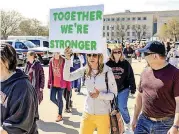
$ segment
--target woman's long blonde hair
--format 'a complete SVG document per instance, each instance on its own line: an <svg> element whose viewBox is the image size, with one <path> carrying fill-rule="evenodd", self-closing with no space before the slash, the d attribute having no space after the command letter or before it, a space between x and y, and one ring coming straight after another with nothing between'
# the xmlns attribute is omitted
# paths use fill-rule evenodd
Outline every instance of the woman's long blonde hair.
<svg viewBox="0 0 179 134"><path fill-rule="evenodd" d="M116 48L112 49L110 59L113 61L115 61L114 54L113 52L119 50L117 51L121 51L121 56L119 60L121 61L125 60L123 52L123 48L122 50L121 46L116 46L114 47Z"/></svg>
<svg viewBox="0 0 179 134"><path fill-rule="evenodd" d="M104 65L103 61L104 59L103 54L98 54L98 71L96 75L101 74L103 71ZM92 69L88 61L88 56L87 59L87 63L86 67L87 65L85 73L85 77L91 77L92 71Z"/></svg>

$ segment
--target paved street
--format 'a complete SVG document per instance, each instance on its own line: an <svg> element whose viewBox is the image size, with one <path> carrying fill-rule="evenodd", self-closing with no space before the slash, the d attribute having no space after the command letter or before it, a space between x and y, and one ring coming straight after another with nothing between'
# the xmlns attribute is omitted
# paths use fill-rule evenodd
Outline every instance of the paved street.
<svg viewBox="0 0 179 134"><path fill-rule="evenodd" d="M38 123L39 131L40 134L77 134L79 133L80 121L82 115L85 97L85 91L87 90L84 88L83 87L82 91L84 94L84 95L77 95L74 91L72 99L74 103L73 104L74 107L72 113L64 113L63 116L64 120L61 122L57 123L55 122L57 115L57 108L50 100L50 91L47 87L48 71L48 67L44 67L46 79L46 83L44 91L44 99L42 103L39 107L39 111L40 119ZM134 60L132 64L134 71L136 80L136 84L138 85L140 77L140 75L145 65L145 61L139 62L135 60ZM135 98L131 98L130 96L128 105L129 107L130 114L132 117L133 112L134 102ZM130 132L125 133L128 134L130 134Z"/></svg>

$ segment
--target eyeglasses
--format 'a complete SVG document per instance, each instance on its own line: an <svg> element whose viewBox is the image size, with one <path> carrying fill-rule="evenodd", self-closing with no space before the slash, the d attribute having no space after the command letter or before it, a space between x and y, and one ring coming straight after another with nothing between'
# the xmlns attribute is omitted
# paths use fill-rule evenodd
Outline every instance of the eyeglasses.
<svg viewBox="0 0 179 134"><path fill-rule="evenodd" d="M121 54L121 51L115 51L117 52L113 52L113 54Z"/></svg>
<svg viewBox="0 0 179 134"><path fill-rule="evenodd" d="M144 56L148 56L152 54L156 54L154 53L150 53L144 52Z"/></svg>
<svg viewBox="0 0 179 134"><path fill-rule="evenodd" d="M98 57L98 54L87 54L88 57L94 57L94 58Z"/></svg>

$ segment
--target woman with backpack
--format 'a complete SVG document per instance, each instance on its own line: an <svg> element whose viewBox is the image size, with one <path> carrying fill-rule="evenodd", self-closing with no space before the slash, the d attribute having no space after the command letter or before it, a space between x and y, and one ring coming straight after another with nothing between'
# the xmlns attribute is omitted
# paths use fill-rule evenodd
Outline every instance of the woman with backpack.
<svg viewBox="0 0 179 134"><path fill-rule="evenodd" d="M127 129L131 128L130 127L130 116L128 111L127 104L129 95L129 93L134 94L135 94L136 90L136 86L135 81L133 70L129 62L126 60L125 59L121 49L117 47L116 48L112 50L111 57L109 61L105 64L112 68L113 73L117 84L118 92L117 101L118 99L118 107L121 114L124 120L124 121L127 125Z"/></svg>
<svg viewBox="0 0 179 134"><path fill-rule="evenodd" d="M117 86L111 69L103 63L103 55L101 54L87 54L87 65L75 71L70 73L70 56L72 52L70 48L66 48L65 53L65 57L66 57L65 61L64 74L64 79L70 81L72 81L80 78L84 76L84 73L86 78L87 96L85 103L85 106L80 127L80 134L93 134L93 133L97 127L98 134L110 134L110 115L109 117L110 109L110 101L114 99L114 95L117 95ZM109 84L109 91L107 94L107 87L105 81L105 74L107 73Z"/></svg>
<svg viewBox="0 0 179 134"><path fill-rule="evenodd" d="M27 54L27 63L24 70L25 74L27 74L29 77L29 79L35 89L36 90L39 104L42 102L43 98L43 92L45 81L44 71L42 66L40 62L40 61L37 60L37 56L35 52L33 51L29 51Z"/></svg>

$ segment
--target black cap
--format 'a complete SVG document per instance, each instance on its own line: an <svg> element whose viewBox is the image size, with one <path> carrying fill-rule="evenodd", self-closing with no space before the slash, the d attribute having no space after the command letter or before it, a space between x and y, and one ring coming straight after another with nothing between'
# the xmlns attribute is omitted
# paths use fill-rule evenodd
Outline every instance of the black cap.
<svg viewBox="0 0 179 134"><path fill-rule="evenodd" d="M161 55L164 56L166 55L165 46L164 44L158 41L150 41L152 42L148 42L147 44L144 48L140 49L137 50L142 53L145 52L153 52Z"/></svg>

